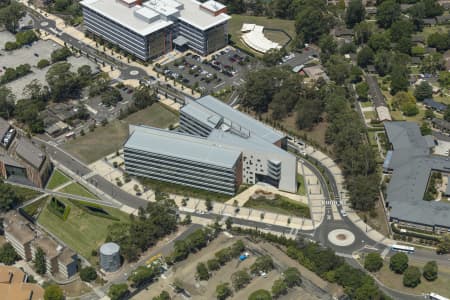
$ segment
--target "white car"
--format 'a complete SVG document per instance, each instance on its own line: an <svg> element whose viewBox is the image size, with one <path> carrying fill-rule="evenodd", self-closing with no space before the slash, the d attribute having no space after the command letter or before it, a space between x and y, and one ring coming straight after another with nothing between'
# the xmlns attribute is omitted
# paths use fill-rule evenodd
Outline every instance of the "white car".
<svg viewBox="0 0 450 300"><path fill-rule="evenodd" d="M346 218L347 214L345 211L346 210L341 210L341 213L344 218L345 216Z"/></svg>

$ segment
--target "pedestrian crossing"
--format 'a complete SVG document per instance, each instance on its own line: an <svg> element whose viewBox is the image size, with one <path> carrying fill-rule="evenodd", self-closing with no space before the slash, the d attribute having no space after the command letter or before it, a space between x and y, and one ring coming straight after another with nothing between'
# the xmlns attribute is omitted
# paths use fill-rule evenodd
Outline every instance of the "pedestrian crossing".
<svg viewBox="0 0 450 300"><path fill-rule="evenodd" d="M340 201L332 200L325 200L327 201L322 201L322 205L323 204L327 206L332 205L340 205L341 203Z"/></svg>

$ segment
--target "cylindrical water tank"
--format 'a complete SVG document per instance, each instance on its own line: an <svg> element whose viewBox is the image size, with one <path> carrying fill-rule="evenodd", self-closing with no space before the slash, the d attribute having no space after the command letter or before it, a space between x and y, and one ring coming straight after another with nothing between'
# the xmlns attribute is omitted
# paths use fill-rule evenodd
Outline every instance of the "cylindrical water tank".
<svg viewBox="0 0 450 300"><path fill-rule="evenodd" d="M100 248L100 265L103 270L107 272L113 272L119 269L120 265L120 246L115 243L110 242L103 244Z"/></svg>

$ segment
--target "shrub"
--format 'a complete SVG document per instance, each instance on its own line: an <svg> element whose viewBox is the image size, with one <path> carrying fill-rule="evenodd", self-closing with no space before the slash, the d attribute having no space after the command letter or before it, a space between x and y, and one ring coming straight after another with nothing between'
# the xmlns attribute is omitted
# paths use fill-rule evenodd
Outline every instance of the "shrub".
<svg viewBox="0 0 450 300"><path fill-rule="evenodd" d="M218 260L214 258L207 261L207 266L210 272L211 271L215 271L219 269L220 269L220 264Z"/></svg>
<svg viewBox="0 0 450 300"><path fill-rule="evenodd" d="M247 286L251 279L250 275L248 274L246 270L240 270L242 271L238 271L232 274L231 278L233 287L237 291Z"/></svg>
<svg viewBox="0 0 450 300"><path fill-rule="evenodd" d="M272 298L270 292L266 290L262 289L261 289L254 292L249 296L248 300L271 300Z"/></svg>
<svg viewBox="0 0 450 300"><path fill-rule="evenodd" d="M380 255L379 253L373 252L374 253L369 253L366 257L364 263L364 268L371 272L375 272L379 270L380 270L383 265L383 260Z"/></svg>
<svg viewBox="0 0 450 300"><path fill-rule="evenodd" d="M4 48L6 51L10 51L20 48L20 45L18 43L9 41L5 43Z"/></svg>
<svg viewBox="0 0 450 300"><path fill-rule="evenodd" d="M396 273L402 274L408 267L408 256L404 253L397 253L391 257L390 260L390 269Z"/></svg>
<svg viewBox="0 0 450 300"><path fill-rule="evenodd" d="M408 267L404 273L403 278L403 285L407 287L416 287L420 282L421 274L420 270L417 267L411 266L409 267Z"/></svg>
<svg viewBox="0 0 450 300"><path fill-rule="evenodd" d="M50 65L50 62L46 59L41 59L37 64L37 68L42 69Z"/></svg>
<svg viewBox="0 0 450 300"><path fill-rule="evenodd" d="M426 280L431 281L433 281L437 279L438 275L438 267L436 261L430 261L428 262L427 262L423 269L423 276Z"/></svg>
<svg viewBox="0 0 450 300"><path fill-rule="evenodd" d="M208 270L205 264L206 263L198 263L196 268L197 274L197 278L200 280L208 280L210 277Z"/></svg>
<svg viewBox="0 0 450 300"><path fill-rule="evenodd" d="M54 50L51 54L51 59L52 63L58 62L59 61L66 60L72 54L70 50L66 47L65 47L58 49Z"/></svg>
<svg viewBox="0 0 450 300"><path fill-rule="evenodd" d="M85 267L80 270L80 274L79 274L82 281L89 282L90 282L96 279L97 278L97 274L95 268L91 267Z"/></svg>

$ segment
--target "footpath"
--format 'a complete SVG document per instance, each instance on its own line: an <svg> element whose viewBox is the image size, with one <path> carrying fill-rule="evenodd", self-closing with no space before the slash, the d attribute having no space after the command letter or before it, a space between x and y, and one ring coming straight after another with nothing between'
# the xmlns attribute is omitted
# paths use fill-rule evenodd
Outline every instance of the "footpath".
<svg viewBox="0 0 450 300"><path fill-rule="evenodd" d="M377 242L386 246L390 246L396 243L395 241L383 235L363 221L350 206L349 198L349 194L344 185L344 177L340 169L334 161L329 157L321 151L317 150L310 146L307 146L305 150L306 154L312 157L318 161L329 170L335 180L339 195L341 196L341 201L342 205L346 212L349 219L353 223L363 232L371 239ZM336 205L332 205L333 211L333 215L339 215Z"/></svg>

